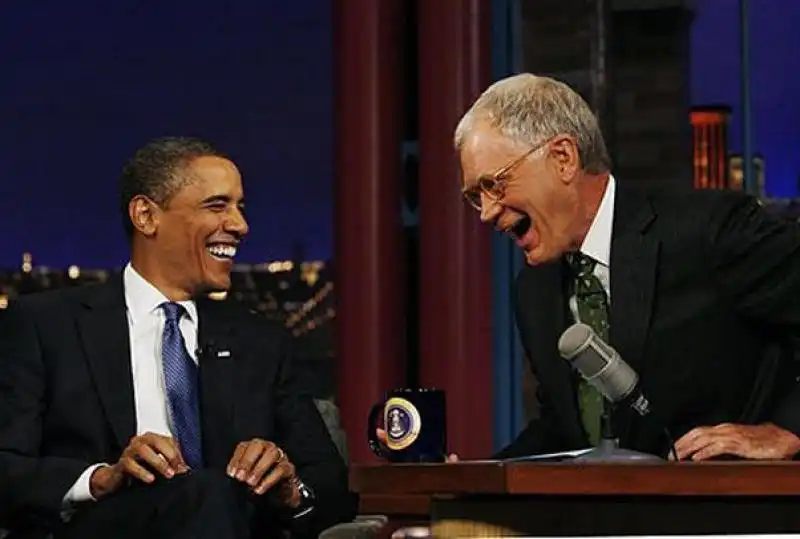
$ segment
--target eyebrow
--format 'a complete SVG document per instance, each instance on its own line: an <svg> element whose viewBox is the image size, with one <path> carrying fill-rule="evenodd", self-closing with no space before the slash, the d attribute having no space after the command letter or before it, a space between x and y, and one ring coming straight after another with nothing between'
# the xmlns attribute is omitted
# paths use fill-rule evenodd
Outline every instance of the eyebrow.
<svg viewBox="0 0 800 539"><path fill-rule="evenodd" d="M212 203L219 202L229 203L233 201L232 197L228 195L215 195L208 197L200 202L203 204L208 204ZM244 199L241 199L236 205L243 206L244 204Z"/></svg>

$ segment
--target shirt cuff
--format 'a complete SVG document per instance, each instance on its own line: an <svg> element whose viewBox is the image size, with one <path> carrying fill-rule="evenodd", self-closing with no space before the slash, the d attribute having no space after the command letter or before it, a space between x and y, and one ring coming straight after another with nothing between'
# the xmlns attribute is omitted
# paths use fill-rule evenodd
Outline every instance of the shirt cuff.
<svg viewBox="0 0 800 539"><path fill-rule="evenodd" d="M92 501L96 501L91 492L90 480L94 471L100 467L109 465L105 463L99 463L90 466L82 473L63 498L62 504L64 509L67 509L78 503Z"/></svg>

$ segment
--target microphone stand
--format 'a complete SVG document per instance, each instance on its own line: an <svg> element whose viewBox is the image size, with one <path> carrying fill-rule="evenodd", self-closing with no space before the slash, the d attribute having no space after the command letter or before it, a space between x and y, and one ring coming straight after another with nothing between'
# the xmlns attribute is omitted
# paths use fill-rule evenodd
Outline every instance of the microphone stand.
<svg viewBox="0 0 800 539"><path fill-rule="evenodd" d="M587 453L575 458L573 462L617 462L648 461L655 462L664 460L657 456L626 449L620 448L618 438L614 435L611 417L615 405L603 397L603 407L601 415L601 439L597 446Z"/></svg>

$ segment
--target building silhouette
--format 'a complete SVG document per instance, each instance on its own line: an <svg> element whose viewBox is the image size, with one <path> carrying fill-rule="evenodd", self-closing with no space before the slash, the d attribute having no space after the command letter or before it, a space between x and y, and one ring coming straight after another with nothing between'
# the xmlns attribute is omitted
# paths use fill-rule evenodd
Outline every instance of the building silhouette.
<svg viewBox="0 0 800 539"><path fill-rule="evenodd" d="M742 155L737 153L729 155L729 188L735 190L744 190L744 182L743 159ZM758 198L762 199L766 198L765 187L765 162L762 154L754 154L751 163L753 173L756 179L757 193Z"/></svg>
<svg viewBox="0 0 800 539"><path fill-rule="evenodd" d="M724 189L729 188L728 138L728 124L732 108L725 106L704 106L693 108L690 113L690 120L692 128L692 143L693 187L699 189Z"/></svg>

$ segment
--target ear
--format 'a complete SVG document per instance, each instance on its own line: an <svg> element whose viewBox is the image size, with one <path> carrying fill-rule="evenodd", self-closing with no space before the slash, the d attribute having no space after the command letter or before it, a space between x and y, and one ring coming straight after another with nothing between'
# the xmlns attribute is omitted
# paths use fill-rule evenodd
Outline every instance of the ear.
<svg viewBox="0 0 800 539"><path fill-rule="evenodd" d="M554 138L550 145L550 154L553 160L553 164L555 168L556 176L564 183L571 183L580 169L581 165L576 142L573 138L566 135L561 135Z"/></svg>
<svg viewBox="0 0 800 539"><path fill-rule="evenodd" d="M156 204L150 199L143 195L136 195L130 202L128 207L129 217L135 229L145 236L150 237L155 235L159 224L160 210Z"/></svg>

